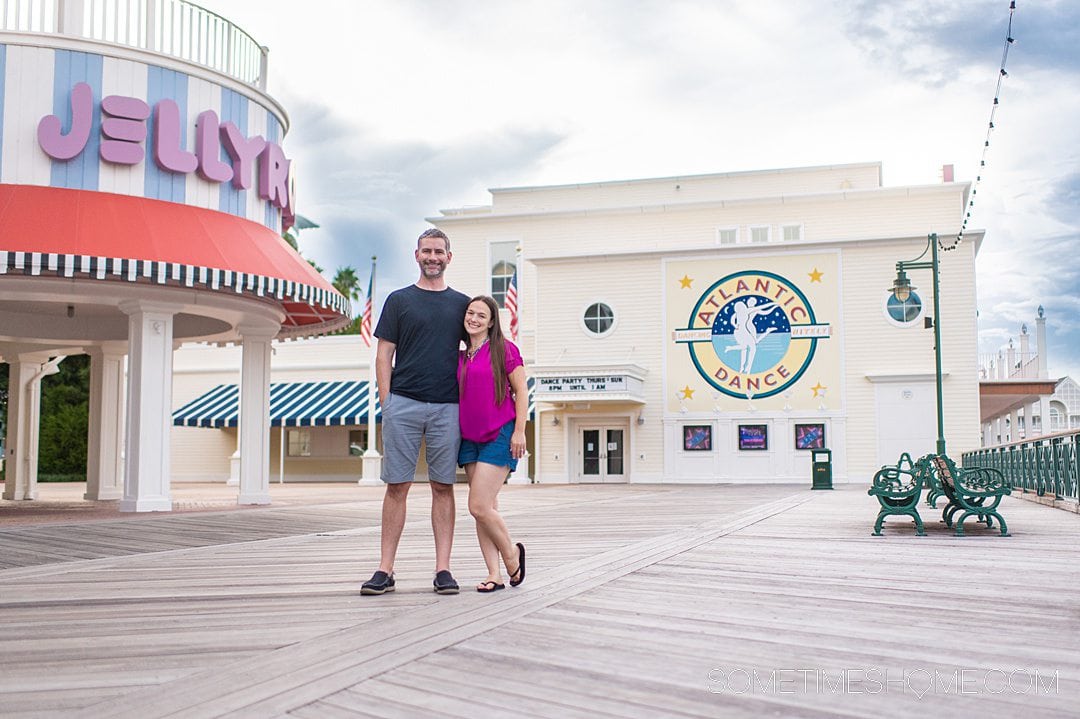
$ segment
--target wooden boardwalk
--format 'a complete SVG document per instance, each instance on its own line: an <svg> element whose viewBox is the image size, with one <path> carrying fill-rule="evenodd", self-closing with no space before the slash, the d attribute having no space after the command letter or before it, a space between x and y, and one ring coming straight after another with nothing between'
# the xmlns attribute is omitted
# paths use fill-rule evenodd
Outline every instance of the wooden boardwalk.
<svg viewBox="0 0 1080 719"><path fill-rule="evenodd" d="M378 561L378 505L369 492L355 502L191 514L0 527L0 716L183 717L243 716L258 717L777 717L1076 716L1080 700L1080 516L1009 498L1002 509L1014 536L1005 538L971 527L967 538L954 538L924 512L930 537L916 538L907 519L888 520L885 537L869 536L878 504L856 486L821 493L794 486L508 486L500 500L511 531L530 548L525 585L484 596L469 590L484 573L462 493L453 569L465 591L454 597L431 592L433 552L426 487L415 487L397 568L398 592L362 598L357 589Z"/></svg>

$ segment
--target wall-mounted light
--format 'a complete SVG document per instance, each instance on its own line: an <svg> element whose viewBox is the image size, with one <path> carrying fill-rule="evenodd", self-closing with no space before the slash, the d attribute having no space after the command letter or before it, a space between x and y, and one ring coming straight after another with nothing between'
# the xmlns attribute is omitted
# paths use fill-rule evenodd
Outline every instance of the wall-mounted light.
<svg viewBox="0 0 1080 719"><path fill-rule="evenodd" d="M68 318L73 318L75 315L75 305L67 305L66 312Z"/></svg>
<svg viewBox="0 0 1080 719"><path fill-rule="evenodd" d="M559 426L560 424L560 418L556 415L554 415L552 419L552 425L555 426Z"/></svg>
<svg viewBox="0 0 1080 719"><path fill-rule="evenodd" d="M642 413L641 415L640 412L637 416L636 420L636 424L640 426L645 424L645 420Z"/></svg>

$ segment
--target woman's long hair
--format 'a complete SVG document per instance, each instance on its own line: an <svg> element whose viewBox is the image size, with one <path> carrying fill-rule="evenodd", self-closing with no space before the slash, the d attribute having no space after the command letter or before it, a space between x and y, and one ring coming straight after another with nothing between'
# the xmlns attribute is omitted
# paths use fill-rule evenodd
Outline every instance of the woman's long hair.
<svg viewBox="0 0 1080 719"><path fill-rule="evenodd" d="M501 406L510 393L505 362L505 338L501 328L499 309L495 300L491 296L481 295L471 298L468 305L478 302L485 304L491 316L491 325L488 330L489 351L494 381L494 393L496 404Z"/></svg>

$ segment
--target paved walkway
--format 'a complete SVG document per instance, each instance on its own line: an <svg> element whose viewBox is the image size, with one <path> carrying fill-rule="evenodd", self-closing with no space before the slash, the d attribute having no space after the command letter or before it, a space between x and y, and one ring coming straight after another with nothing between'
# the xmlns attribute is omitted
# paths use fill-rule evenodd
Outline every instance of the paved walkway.
<svg viewBox="0 0 1080 719"><path fill-rule="evenodd" d="M0 513L0 551L9 558L0 575L0 714L6 716L499 717L969 716L1075 716L1080 694L1080 516L1009 498L1002 509L1014 536L1003 538L970 526L968 538L953 538L924 511L930 537L915 538L908 521L891 519L882 538L869 537L877 503L856 486L821 493L794 486L507 486L500 501L511 530L529 547L528 578L521 587L487 595L438 596L432 593L428 488L416 486L397 567L398 592L378 597L359 597L358 587L377 559L379 489L307 486L311 499L256 509L208 509L163 515L89 517L15 525ZM484 574L470 519L460 515L454 570L466 589Z"/></svg>

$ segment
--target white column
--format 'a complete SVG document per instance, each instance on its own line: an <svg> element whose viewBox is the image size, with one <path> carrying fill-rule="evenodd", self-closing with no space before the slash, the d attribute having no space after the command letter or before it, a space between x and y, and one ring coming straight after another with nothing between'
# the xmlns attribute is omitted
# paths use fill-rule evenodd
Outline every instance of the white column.
<svg viewBox="0 0 1080 719"><path fill-rule="evenodd" d="M170 511L172 506L170 494L170 442L174 305L141 300L121 302L119 307L129 318L129 352L125 472L123 497L119 505L120 512Z"/></svg>
<svg viewBox="0 0 1080 719"><path fill-rule="evenodd" d="M49 356L35 353L18 355L9 360L8 403L5 448L6 446L4 500L30 500L36 498L37 458L35 437L39 429L35 420L37 413L32 409L40 404L40 383L35 379Z"/></svg>
<svg viewBox="0 0 1080 719"><path fill-rule="evenodd" d="M241 450L240 443L240 436L238 431L236 442L236 449L230 457L229 462L230 470L226 485L239 487L240 483Z"/></svg>
<svg viewBox="0 0 1080 719"><path fill-rule="evenodd" d="M58 0L57 12L58 26L57 31L63 34L77 36L83 36L84 8L85 3L81 0Z"/></svg>
<svg viewBox="0 0 1080 719"><path fill-rule="evenodd" d="M982 446L987 447L993 445L993 421L983 423L982 431L983 430Z"/></svg>
<svg viewBox="0 0 1080 719"><path fill-rule="evenodd" d="M1018 410L1015 408L1009 412L1010 425L1009 436L1009 441L1013 442L1018 441L1022 438L1019 429Z"/></svg>
<svg viewBox="0 0 1080 719"><path fill-rule="evenodd" d="M507 484L531 484L531 479L528 472L529 453L526 451L522 457L518 461L517 469L510 474Z"/></svg>
<svg viewBox="0 0 1080 719"><path fill-rule="evenodd" d="M237 503L243 505L271 503L269 491L269 398L271 341L279 332L280 326L275 323L244 324L238 327L242 338L242 360L238 438L240 457L240 487Z"/></svg>
<svg viewBox="0 0 1080 719"><path fill-rule="evenodd" d="M1021 369L1020 376L1026 378L1031 376L1030 371L1029 362L1032 358L1030 351L1030 338L1027 332L1026 324L1021 326L1019 362Z"/></svg>
<svg viewBox="0 0 1080 719"><path fill-rule="evenodd" d="M1052 432L1050 413L1050 396L1042 395L1038 402L1040 411L1042 434L1048 434Z"/></svg>
<svg viewBox="0 0 1080 719"><path fill-rule="evenodd" d="M373 339L370 358L368 390L368 433L367 446L362 457L362 474L358 482L358 486L377 486L382 485L381 476L382 457L377 450L377 425L375 421L375 409L378 392L376 376L376 362L377 340Z"/></svg>
<svg viewBox="0 0 1080 719"><path fill-rule="evenodd" d="M999 415L993 420L995 436L993 444L1003 444L1007 442L1007 437L1005 431L1004 415Z"/></svg>
<svg viewBox="0 0 1080 719"><path fill-rule="evenodd" d="M124 360L127 347L119 343L107 343L103 346L90 348L88 352L91 358L89 404L89 426L87 452L87 489L83 499L94 500L117 500L123 496L124 388Z"/></svg>
<svg viewBox="0 0 1080 719"><path fill-rule="evenodd" d="M1036 321L1036 340L1038 355L1038 377L1042 379L1048 379L1048 349L1046 331L1046 320L1043 306L1038 307L1038 315ZM1043 414L1044 432L1048 432L1049 423L1047 414Z"/></svg>

